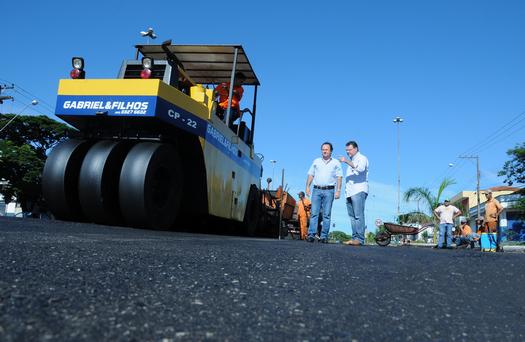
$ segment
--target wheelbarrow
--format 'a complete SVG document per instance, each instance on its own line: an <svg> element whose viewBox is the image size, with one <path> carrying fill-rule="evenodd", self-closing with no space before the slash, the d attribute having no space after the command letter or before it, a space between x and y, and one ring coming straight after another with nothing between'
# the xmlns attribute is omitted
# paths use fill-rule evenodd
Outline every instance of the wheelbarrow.
<svg viewBox="0 0 525 342"><path fill-rule="evenodd" d="M388 246L390 243L393 235L416 235L428 228L433 226L432 223L424 225L420 228L408 226L401 225L392 223L384 223L385 230L377 234L375 238L376 243L380 246Z"/></svg>

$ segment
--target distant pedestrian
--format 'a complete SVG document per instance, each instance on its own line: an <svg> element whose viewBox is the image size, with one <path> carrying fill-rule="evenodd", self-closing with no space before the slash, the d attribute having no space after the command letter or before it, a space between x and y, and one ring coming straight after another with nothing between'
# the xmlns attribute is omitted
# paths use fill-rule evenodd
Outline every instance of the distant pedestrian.
<svg viewBox="0 0 525 342"><path fill-rule="evenodd" d="M482 229L483 232L492 233L497 232L496 245L496 251L501 252L502 250L500 245L501 239L501 231L499 223L499 216L502 212L503 208L499 202L494 198L491 190L489 189L484 192L487 199L485 203L485 207L484 226Z"/></svg>
<svg viewBox="0 0 525 342"><path fill-rule="evenodd" d="M328 243L328 236L330 228L331 211L334 198L338 199L340 195L342 179L342 170L340 162L332 157L333 146L330 142L326 142L321 145L322 157L315 159L308 171L308 175L306 185L306 195L310 197L310 187L313 182L313 189L311 199L312 205L309 230L307 240L309 242L314 242L317 229L319 212L322 210L323 214L323 226L319 242Z"/></svg>
<svg viewBox="0 0 525 342"><path fill-rule="evenodd" d="M450 200L446 199L443 205L441 205L434 210L434 215L440 220L439 229L438 248L451 248L452 240L452 230L454 219L462 214L461 210L454 206L450 204ZM446 235L446 243L444 246L445 240L445 233Z"/></svg>
<svg viewBox="0 0 525 342"><path fill-rule="evenodd" d="M368 179L368 167L369 165L367 157L360 153L358 145L355 141L348 141L345 148L349 159L340 156L340 162L347 164L347 168L345 176L345 192L347 211L350 218L352 229L352 239L344 244L356 246L364 245L365 241L365 202L369 192Z"/></svg>
<svg viewBox="0 0 525 342"><path fill-rule="evenodd" d="M302 191L298 193L299 199L297 203L298 208L297 215L300 231L300 236L301 240L305 240L307 236L308 230L308 222L310 217L311 207L311 203L309 199L305 197L305 193Z"/></svg>

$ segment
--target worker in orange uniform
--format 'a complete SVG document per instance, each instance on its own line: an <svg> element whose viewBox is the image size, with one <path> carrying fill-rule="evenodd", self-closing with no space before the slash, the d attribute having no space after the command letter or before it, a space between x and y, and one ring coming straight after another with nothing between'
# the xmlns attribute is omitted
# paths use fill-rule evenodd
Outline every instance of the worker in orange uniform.
<svg viewBox="0 0 525 342"><path fill-rule="evenodd" d="M499 225L499 216L502 212L503 208L499 202L493 196L493 192L489 189L484 192L487 199L485 206L485 212L483 232L490 233L497 232L496 245L496 251L500 252L504 251L500 245L501 239L501 229Z"/></svg>
<svg viewBox="0 0 525 342"><path fill-rule="evenodd" d="M230 117L230 123L234 122L234 121L240 117L240 102L242 98L244 90L241 84L246 80L246 76L241 72L235 73L233 90L232 95ZM216 86L215 91L218 97L218 102L217 115L223 120L227 111L228 105L229 96L230 84L229 82L224 82Z"/></svg>
<svg viewBox="0 0 525 342"><path fill-rule="evenodd" d="M471 246L473 249L475 241L479 241L479 235L474 233L473 232L471 227L467 223L466 218L461 218L459 229L455 229L457 234L455 238L455 242L457 247L466 247Z"/></svg>
<svg viewBox="0 0 525 342"><path fill-rule="evenodd" d="M299 224L300 230L300 234L301 240L306 239L307 235L308 227L308 223L310 219L311 201L305 197L305 193L301 191L298 194L299 198L297 216Z"/></svg>

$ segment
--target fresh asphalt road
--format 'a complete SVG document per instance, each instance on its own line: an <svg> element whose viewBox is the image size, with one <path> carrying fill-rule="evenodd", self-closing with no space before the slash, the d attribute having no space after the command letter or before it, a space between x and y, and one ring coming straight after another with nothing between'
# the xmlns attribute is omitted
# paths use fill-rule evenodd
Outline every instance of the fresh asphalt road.
<svg viewBox="0 0 525 342"><path fill-rule="evenodd" d="M56 340L61 341L137 340L156 341L187 340L337 340L353 341L390 340L466 340L525 340L525 253L483 253L472 250L438 250L414 247L350 247L337 244L310 244L300 241L263 239L153 231L62 222L0 218L0 341Z"/></svg>

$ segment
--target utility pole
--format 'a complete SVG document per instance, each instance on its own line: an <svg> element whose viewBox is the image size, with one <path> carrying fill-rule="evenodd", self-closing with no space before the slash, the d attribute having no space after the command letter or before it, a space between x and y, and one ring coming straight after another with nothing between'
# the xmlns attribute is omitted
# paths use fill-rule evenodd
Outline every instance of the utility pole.
<svg viewBox="0 0 525 342"><path fill-rule="evenodd" d="M477 195L477 217L478 221L481 217L480 216L480 175L479 160L479 156L477 155L473 155L469 156L459 156L459 158L466 159L476 159L476 163L477 171L476 173L477 177L477 191L476 189Z"/></svg>
<svg viewBox="0 0 525 342"><path fill-rule="evenodd" d="M279 200L280 205L279 206L279 219L278 223L279 227L279 240L281 240L282 226L282 215L284 207L284 203L283 202L285 194L284 195L285 190L284 187L284 183L285 171L283 167L282 171L281 186L281 196Z"/></svg>
<svg viewBox="0 0 525 342"><path fill-rule="evenodd" d="M9 96L1 95L2 90L7 90L14 89L14 84L13 84L10 86L8 86L4 84L5 85L0 85L0 104L3 104L3 101L6 100L14 100L13 97Z"/></svg>
<svg viewBox="0 0 525 342"><path fill-rule="evenodd" d="M393 121L397 126L397 183L398 187L397 202L397 217L399 221L400 211L400 130L399 128L400 124L404 121L401 117L397 116Z"/></svg>

